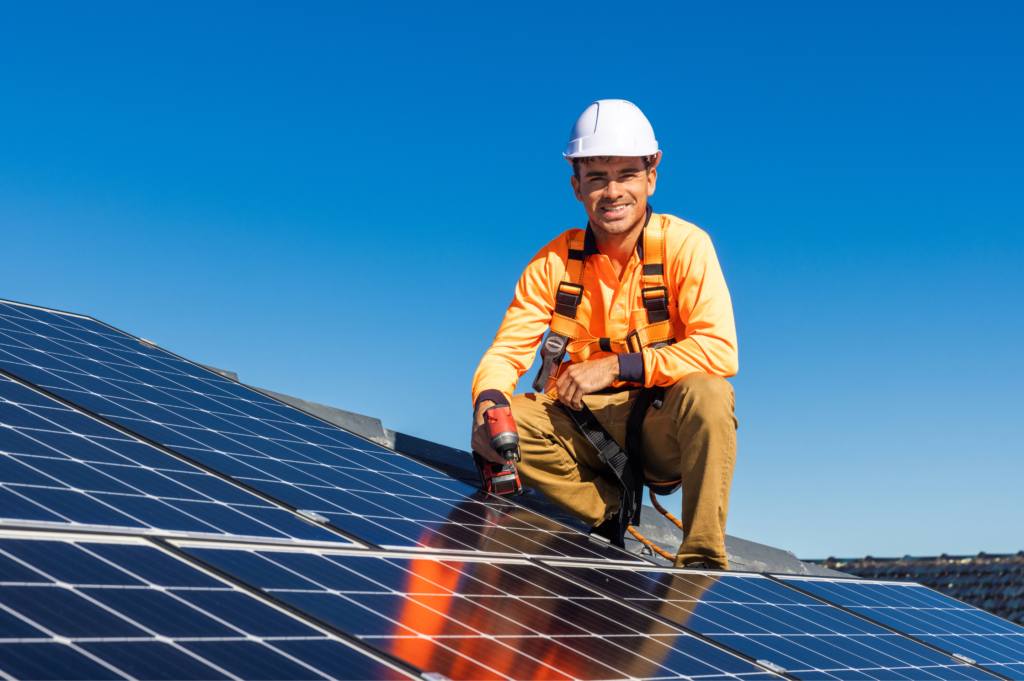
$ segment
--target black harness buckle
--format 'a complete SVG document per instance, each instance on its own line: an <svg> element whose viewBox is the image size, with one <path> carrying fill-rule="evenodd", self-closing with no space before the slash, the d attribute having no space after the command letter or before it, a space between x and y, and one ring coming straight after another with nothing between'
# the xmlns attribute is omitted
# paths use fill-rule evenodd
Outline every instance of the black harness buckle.
<svg viewBox="0 0 1024 681"><path fill-rule="evenodd" d="M667 287L663 286L645 288L641 290L641 294L644 307L647 311L649 323L661 322L670 319L669 306L669 295Z"/></svg>
<svg viewBox="0 0 1024 681"><path fill-rule="evenodd" d="M571 319L575 319L578 306L582 300L584 289L582 285L564 281L559 283L555 298L555 313Z"/></svg>

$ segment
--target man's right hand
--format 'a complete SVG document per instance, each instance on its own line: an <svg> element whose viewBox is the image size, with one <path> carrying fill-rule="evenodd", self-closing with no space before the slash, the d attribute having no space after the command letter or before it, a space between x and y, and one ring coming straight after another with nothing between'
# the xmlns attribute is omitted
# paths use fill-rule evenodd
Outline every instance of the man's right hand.
<svg viewBox="0 0 1024 681"><path fill-rule="evenodd" d="M472 450L480 455L485 459L493 463L497 463L501 464L505 463L505 459L490 446L490 434L487 426L484 421L484 412L489 408L496 405L495 401L487 400L483 400L477 406L474 413L473 422L473 427L471 439L471 446Z"/></svg>

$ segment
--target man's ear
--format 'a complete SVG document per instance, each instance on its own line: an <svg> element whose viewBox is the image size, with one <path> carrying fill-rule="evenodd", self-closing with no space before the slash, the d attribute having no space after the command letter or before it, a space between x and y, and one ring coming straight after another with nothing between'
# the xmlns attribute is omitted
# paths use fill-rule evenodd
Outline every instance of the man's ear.
<svg viewBox="0 0 1024 681"><path fill-rule="evenodd" d="M648 181L647 196L650 197L655 193L657 180L657 167L660 162L663 153L659 151L655 154L647 171Z"/></svg>
<svg viewBox="0 0 1024 681"><path fill-rule="evenodd" d="M573 189L574 194L577 200L582 203L583 202L583 198L579 181L574 172L574 174L570 176L570 182Z"/></svg>

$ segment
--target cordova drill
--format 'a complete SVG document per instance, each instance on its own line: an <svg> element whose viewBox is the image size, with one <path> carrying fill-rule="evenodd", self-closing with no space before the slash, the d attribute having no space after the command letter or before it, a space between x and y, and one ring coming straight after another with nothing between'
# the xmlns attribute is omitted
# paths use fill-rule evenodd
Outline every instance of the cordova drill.
<svg viewBox="0 0 1024 681"><path fill-rule="evenodd" d="M488 408L484 413L484 420L489 432L491 447L506 459L504 463L492 463L473 451L473 457L480 476L482 489L491 493L502 496L515 496L522 493L522 487L515 464L521 457L518 434L510 407L506 405L498 405Z"/></svg>

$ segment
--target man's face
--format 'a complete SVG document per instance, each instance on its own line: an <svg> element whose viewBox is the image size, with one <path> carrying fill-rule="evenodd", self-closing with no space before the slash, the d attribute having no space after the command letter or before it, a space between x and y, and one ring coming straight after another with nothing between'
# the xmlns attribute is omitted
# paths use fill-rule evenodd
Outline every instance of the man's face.
<svg viewBox="0 0 1024 681"><path fill-rule="evenodd" d="M645 218L648 197L654 194L657 176L656 166L661 154L655 157L650 169L645 169L643 157L597 157L583 160L579 164L579 180L574 174L571 180L576 197L584 205L593 227L610 235L625 234Z"/></svg>

